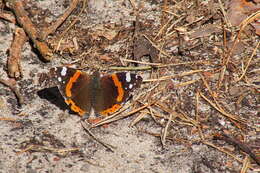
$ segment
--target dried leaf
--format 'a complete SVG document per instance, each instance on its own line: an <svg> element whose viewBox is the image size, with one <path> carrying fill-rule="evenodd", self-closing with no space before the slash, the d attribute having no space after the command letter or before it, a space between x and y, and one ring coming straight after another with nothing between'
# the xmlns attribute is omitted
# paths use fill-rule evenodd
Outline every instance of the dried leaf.
<svg viewBox="0 0 260 173"><path fill-rule="evenodd" d="M232 25L237 26L245 19L251 14L259 10L260 9L260 5L259 3L255 3L251 1L243 0L231 0L229 4L229 9L228 7L227 15L229 20Z"/></svg>
<svg viewBox="0 0 260 173"><path fill-rule="evenodd" d="M135 60L139 60L142 56L149 55L151 58L152 62L157 62L158 56L158 52L156 48L154 47L153 46L145 37L142 36L138 38L137 37L134 43L134 56Z"/></svg>

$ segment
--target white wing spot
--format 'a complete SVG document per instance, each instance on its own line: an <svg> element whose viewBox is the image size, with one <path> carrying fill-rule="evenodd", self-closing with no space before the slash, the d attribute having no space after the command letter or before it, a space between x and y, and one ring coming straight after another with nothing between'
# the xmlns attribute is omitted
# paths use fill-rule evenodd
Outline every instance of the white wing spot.
<svg viewBox="0 0 260 173"><path fill-rule="evenodd" d="M127 72L126 75L126 81L129 82L131 81L131 76L130 72Z"/></svg>
<svg viewBox="0 0 260 173"><path fill-rule="evenodd" d="M133 84L129 84L129 88L132 89L133 88Z"/></svg>
<svg viewBox="0 0 260 173"><path fill-rule="evenodd" d="M62 81L61 77L58 77L58 81L61 82Z"/></svg>
<svg viewBox="0 0 260 173"><path fill-rule="evenodd" d="M61 76L65 76L67 72L67 68L66 67L62 67L61 74Z"/></svg>

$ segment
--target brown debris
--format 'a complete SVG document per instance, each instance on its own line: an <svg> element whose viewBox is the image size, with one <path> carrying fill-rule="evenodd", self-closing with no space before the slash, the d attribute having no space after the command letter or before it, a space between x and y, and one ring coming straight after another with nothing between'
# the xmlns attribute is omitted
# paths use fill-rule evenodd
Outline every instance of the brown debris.
<svg viewBox="0 0 260 173"><path fill-rule="evenodd" d="M136 60L140 60L141 57L147 55L149 55L151 58L151 62L158 62L158 51L153 46L144 36L140 36L140 37L135 39L134 44L134 59Z"/></svg>
<svg viewBox="0 0 260 173"><path fill-rule="evenodd" d="M238 26L243 20L247 18L248 15L257 11L260 9L260 3L255 3L251 1L243 0L231 0L229 4L229 10L228 8L227 14L228 18L232 25Z"/></svg>
<svg viewBox="0 0 260 173"><path fill-rule="evenodd" d="M234 55L238 55L244 52L245 50L245 44L243 42L239 41L238 40L237 45L236 43L233 49L233 53ZM227 48L230 49L231 49L232 45L233 47L234 42L230 40L230 41L227 42Z"/></svg>
<svg viewBox="0 0 260 173"><path fill-rule="evenodd" d="M97 37L102 37L106 38L106 39L111 41L112 40L117 36L119 31L118 31L114 28L109 28L105 27L102 25L97 25L97 26L92 28L90 32L91 37L96 40L99 38Z"/></svg>
<svg viewBox="0 0 260 173"><path fill-rule="evenodd" d="M32 40L35 46L42 56L46 61L50 61L52 58L52 53L47 44L44 42L38 40L38 31L37 29L31 21L27 14L27 13L24 8L23 2L18 0L7 0L5 1L9 3L9 6L8 6L14 13L16 17L17 22L21 25L24 30L29 38Z"/></svg>
<svg viewBox="0 0 260 173"><path fill-rule="evenodd" d="M47 131L43 131L41 135L38 137L33 137L27 141L25 141L22 143L21 150L15 153L18 155L21 154L25 152L48 152L53 153L59 156L65 156L70 153L77 152L81 149L78 147L70 147L68 148L61 142L62 141L52 134L51 134Z"/></svg>
<svg viewBox="0 0 260 173"><path fill-rule="evenodd" d="M77 6L79 2L79 0L72 0L72 2L71 2L69 7L68 8L63 14L63 15L58 18L55 22L48 27L44 28L43 29L39 37L40 37L41 40L45 40L49 34L50 34L54 33L59 26L65 21Z"/></svg>
<svg viewBox="0 0 260 173"><path fill-rule="evenodd" d="M0 18L1 18L15 24L16 23L16 19L15 19L14 15L8 12L5 12L0 10Z"/></svg>
<svg viewBox="0 0 260 173"><path fill-rule="evenodd" d="M255 28L257 36L258 35L260 35L260 22L259 21L251 24L254 28Z"/></svg>
<svg viewBox="0 0 260 173"><path fill-rule="evenodd" d="M219 27L219 25L214 24L211 24L207 25L202 28L196 29L196 30L191 32L189 36L190 36L190 39L194 39L203 37L210 36L212 34L216 33L220 33L222 30L223 29Z"/></svg>
<svg viewBox="0 0 260 173"><path fill-rule="evenodd" d="M256 14L259 13L260 7L260 2L251 1L243 0L231 0L229 4L229 8L227 12L227 15L229 20L231 24L235 26L239 26L246 18L254 13ZM251 21L251 24L255 29L256 34L260 35L260 22L259 24L260 17L258 17L255 21Z"/></svg>
<svg viewBox="0 0 260 173"><path fill-rule="evenodd" d="M18 77L22 76L21 65L20 66L21 54L22 48L27 39L26 35L23 29L21 28L17 28L15 32L14 39L11 45L10 50L10 56L9 56L7 64L8 68L8 74L9 76L15 78L20 78Z"/></svg>
<svg viewBox="0 0 260 173"><path fill-rule="evenodd" d="M218 133L214 135L214 138L217 139L223 140L230 144L235 146L239 149L245 152L259 165L260 165L260 159L253 153L251 148L244 143L240 141L237 139L231 137L226 134L222 133Z"/></svg>
<svg viewBox="0 0 260 173"><path fill-rule="evenodd" d="M159 62L158 59L158 53L157 49L153 46L149 40L144 37L140 31L141 30L141 26L139 12L138 10L136 16L136 20L134 34L133 50L134 60L140 60L140 58L146 55L149 55L150 57L151 62ZM141 3L138 5L141 6ZM141 8L140 6L139 8Z"/></svg>

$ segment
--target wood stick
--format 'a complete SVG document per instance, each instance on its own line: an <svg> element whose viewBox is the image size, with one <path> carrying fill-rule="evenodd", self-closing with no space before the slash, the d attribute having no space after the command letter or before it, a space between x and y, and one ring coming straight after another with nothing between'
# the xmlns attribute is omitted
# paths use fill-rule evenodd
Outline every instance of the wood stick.
<svg viewBox="0 0 260 173"><path fill-rule="evenodd" d="M222 133L218 133L214 135L214 138L217 139L223 140L243 151L249 155L259 166L260 164L260 159L258 158L257 157L252 151L252 150L249 146L244 143L240 141L239 140L227 135L227 134Z"/></svg>
<svg viewBox="0 0 260 173"><path fill-rule="evenodd" d="M27 39L27 37L23 29L21 28L17 28L14 35L14 39L11 45L10 51L10 55L8 59L7 65L8 69L8 75L13 78L19 78L21 75L22 77L22 72L20 68L21 51L23 46Z"/></svg>
<svg viewBox="0 0 260 173"><path fill-rule="evenodd" d="M36 28L28 16L27 13L24 8L23 3L22 1L18 0L5 0L8 4L9 2L8 6L14 13L16 17L17 21L21 26L24 30L28 36L32 41L39 52L46 61L50 61L52 58L52 53L47 44L38 40L38 32Z"/></svg>
<svg viewBox="0 0 260 173"><path fill-rule="evenodd" d="M13 80L5 80L0 78L0 83L1 83L6 86L10 88L15 94L18 100L19 105L22 105L24 103L24 99L19 90L16 86L15 83L16 85L16 81L12 79Z"/></svg>

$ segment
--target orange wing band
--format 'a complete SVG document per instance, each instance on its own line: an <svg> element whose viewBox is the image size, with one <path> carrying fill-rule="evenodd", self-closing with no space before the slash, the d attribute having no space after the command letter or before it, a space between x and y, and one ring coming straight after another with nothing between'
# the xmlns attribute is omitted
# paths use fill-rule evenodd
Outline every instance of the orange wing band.
<svg viewBox="0 0 260 173"><path fill-rule="evenodd" d="M71 91L74 81L75 83L81 74L81 73L78 69L75 73L70 79L66 86L65 91L66 97L71 97L72 95ZM84 111L79 107L76 105L74 101L70 99L66 99L65 101L67 105L69 105L72 111L76 112L80 115L83 116L85 113L85 111Z"/></svg>
<svg viewBox="0 0 260 173"><path fill-rule="evenodd" d="M99 113L102 115L106 115L111 114L115 112L122 107L120 106L122 105L116 104L112 106L112 107L101 112Z"/></svg>
<svg viewBox="0 0 260 173"><path fill-rule="evenodd" d="M112 74L112 78L114 83L116 86L118 91L117 102L121 102L123 99L124 95L124 91L122 87L122 85L118 78L116 74Z"/></svg>
<svg viewBox="0 0 260 173"><path fill-rule="evenodd" d="M79 107L75 104L76 103L71 100L72 99L67 99L65 100L66 104L68 104L69 105L72 111L76 112L80 115L82 116L87 112L84 111Z"/></svg>
<svg viewBox="0 0 260 173"><path fill-rule="evenodd" d="M74 82L76 82L78 78L81 74L81 73L78 69L75 73L70 79L66 86L65 92L67 97L71 97L72 96L71 92L71 88L72 88Z"/></svg>

